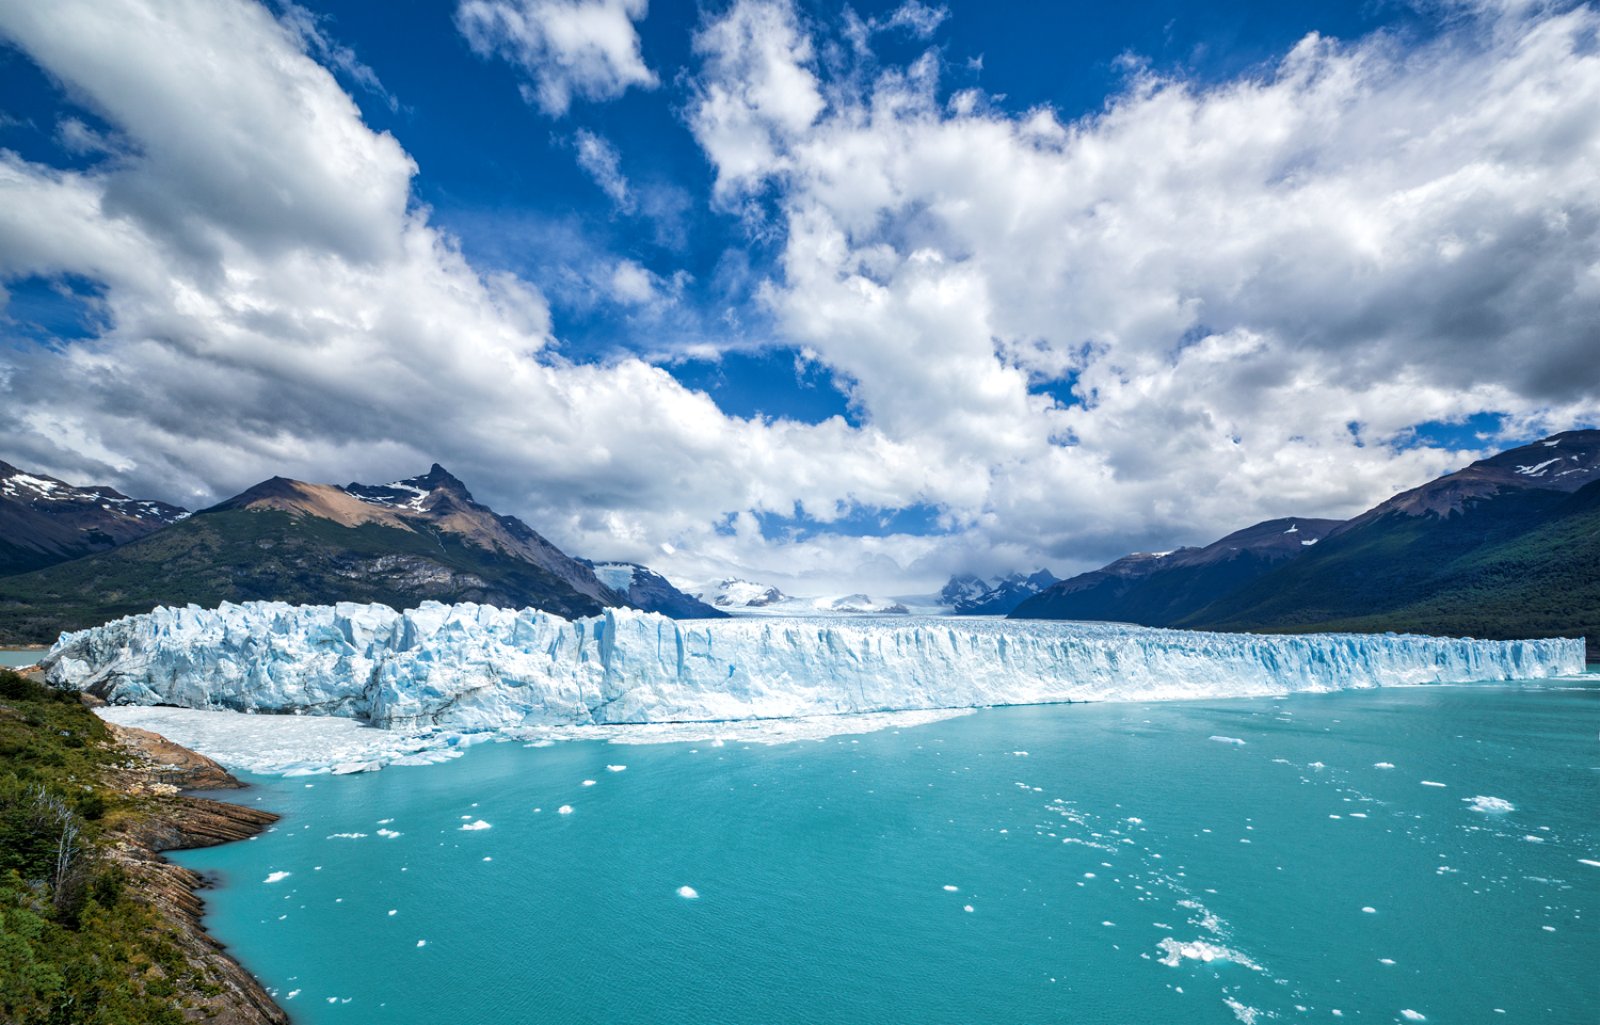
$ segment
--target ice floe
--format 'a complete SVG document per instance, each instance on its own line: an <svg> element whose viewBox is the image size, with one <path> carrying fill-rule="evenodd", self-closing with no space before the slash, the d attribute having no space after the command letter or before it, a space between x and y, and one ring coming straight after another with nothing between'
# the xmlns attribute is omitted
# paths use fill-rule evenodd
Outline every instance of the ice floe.
<svg viewBox="0 0 1600 1025"><path fill-rule="evenodd" d="M1261 971L1261 967L1245 955L1228 947L1201 939L1185 942L1166 936L1156 945L1163 955L1159 960L1164 965L1176 967L1184 960L1192 960L1208 963L1221 961L1234 963L1252 970Z"/></svg>
<svg viewBox="0 0 1600 1025"><path fill-rule="evenodd" d="M1507 813L1515 811L1515 806L1509 801L1498 797L1478 795L1471 798L1462 798L1464 802L1470 803L1472 811L1487 813Z"/></svg>
<svg viewBox="0 0 1600 1025"><path fill-rule="evenodd" d="M676 890L676 894L681 898L688 900L693 900L698 899L700 895L696 889L687 885L682 885Z"/></svg>
<svg viewBox="0 0 1600 1025"><path fill-rule="evenodd" d="M1209 740L1221 743L1233 745L1243 746L1247 743L1243 739L1232 737L1217 735L1211 735Z"/></svg>
<svg viewBox="0 0 1600 1025"><path fill-rule="evenodd" d="M288 871L271 871L264 880L265 883L270 884L279 882L289 877L292 873Z"/></svg>
<svg viewBox="0 0 1600 1025"><path fill-rule="evenodd" d="M466 831L477 831L486 830L492 828L491 824L481 819L462 824L459 829Z"/></svg>

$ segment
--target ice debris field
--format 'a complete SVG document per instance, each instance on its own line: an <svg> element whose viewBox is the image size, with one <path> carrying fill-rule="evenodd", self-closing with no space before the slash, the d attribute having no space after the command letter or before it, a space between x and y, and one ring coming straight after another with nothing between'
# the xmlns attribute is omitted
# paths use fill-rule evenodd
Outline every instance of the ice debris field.
<svg viewBox="0 0 1600 1025"><path fill-rule="evenodd" d="M296 606L263 602L157 610L62 636L43 662L53 684L96 694L113 705L176 706L181 709L337 717L353 722L322 727L320 767L372 768L384 762L434 760L478 731L522 730L531 739L591 737L625 725L633 739L686 740L721 734L725 724L783 722L782 738L875 728L871 723L828 728L827 719L896 713L940 716L991 705L1242 697L1407 685L1540 679L1583 672L1583 641L1576 639L1493 641L1400 635L1333 634L1288 636L1201 633L1106 624L964 619L731 620L683 621L622 608L572 622L544 611L432 603L402 613L381 605ZM287 745L282 756L251 767L276 770L305 761L299 725L255 724L258 746ZM193 729L148 716L119 719L156 728L182 743ZM357 723L385 727L390 737L350 731ZM908 724L887 715L876 726Z"/></svg>

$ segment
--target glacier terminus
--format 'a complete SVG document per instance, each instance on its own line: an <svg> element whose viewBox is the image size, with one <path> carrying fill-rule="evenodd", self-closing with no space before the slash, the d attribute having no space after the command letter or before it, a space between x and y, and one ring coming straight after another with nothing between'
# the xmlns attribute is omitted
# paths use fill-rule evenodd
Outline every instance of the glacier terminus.
<svg viewBox="0 0 1600 1025"><path fill-rule="evenodd" d="M710 722L1062 702L1240 697L1405 685L1526 680L1578 674L1585 668L1582 639L1492 641L1405 635L1329 634L1273 635L1207 633L1095 623L948 618L748 619L681 621L625 608L571 621L539 610L431 603L403 612L381 605L300 606L255 601L212 608L162 608L62 636L44 660L50 682L123 704L345 717L397 730Z"/></svg>

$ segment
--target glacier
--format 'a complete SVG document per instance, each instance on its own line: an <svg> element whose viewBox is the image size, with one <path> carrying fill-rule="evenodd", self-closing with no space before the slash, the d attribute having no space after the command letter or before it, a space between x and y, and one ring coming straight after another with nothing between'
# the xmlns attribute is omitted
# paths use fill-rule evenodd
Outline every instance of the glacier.
<svg viewBox="0 0 1600 1025"><path fill-rule="evenodd" d="M213 608L163 608L62 636L43 661L50 683L95 694L113 705L166 705L194 709L346 717L396 731L486 730L762 720L1079 701L1156 700L1259 696L1399 685L1527 680L1579 674L1585 669L1582 639L1494 641L1389 634L1254 635L1193 632L1098 623L947 618L746 619L683 621L623 608L572 621L538 610L430 603L401 612L382 605L299 606L256 601Z"/></svg>

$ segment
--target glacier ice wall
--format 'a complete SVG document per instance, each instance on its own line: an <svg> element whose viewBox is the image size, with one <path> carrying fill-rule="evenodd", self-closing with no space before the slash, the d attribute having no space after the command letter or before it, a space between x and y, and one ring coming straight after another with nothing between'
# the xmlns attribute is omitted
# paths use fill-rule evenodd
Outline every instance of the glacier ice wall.
<svg viewBox="0 0 1600 1025"><path fill-rule="evenodd" d="M261 602L217 608L164 608L62 636L44 661L52 683L97 694L112 703L348 716L395 728L691 722L1090 700L1148 700L1261 695L1412 684L1530 679L1582 672L1583 641L1563 639L1501 642L1402 635L1337 634L1284 636L1204 633L1100 624L962 619L741 619L685 622L623 608L573 622L541 611L430 603L402 613L381 605L298 606Z"/></svg>

